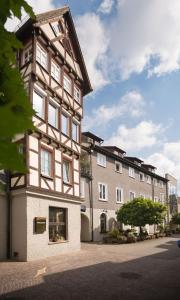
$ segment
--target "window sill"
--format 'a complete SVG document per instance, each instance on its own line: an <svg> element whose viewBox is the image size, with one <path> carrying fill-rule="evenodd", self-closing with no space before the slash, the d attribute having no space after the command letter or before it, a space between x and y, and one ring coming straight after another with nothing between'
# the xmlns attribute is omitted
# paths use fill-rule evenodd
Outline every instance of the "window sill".
<svg viewBox="0 0 180 300"><path fill-rule="evenodd" d="M116 173L122 174L122 171L119 171L115 170Z"/></svg>
<svg viewBox="0 0 180 300"><path fill-rule="evenodd" d="M48 66L46 66L46 67L42 65L39 61L36 60L36 63L43 68L44 71L47 71L45 72L49 74L48 70Z"/></svg>
<svg viewBox="0 0 180 300"><path fill-rule="evenodd" d="M78 101L74 98L73 98L76 103L81 106L82 106L82 99L79 101Z"/></svg>
<svg viewBox="0 0 180 300"><path fill-rule="evenodd" d="M116 204L123 204L123 202L117 202L116 200Z"/></svg>
<svg viewBox="0 0 180 300"><path fill-rule="evenodd" d="M106 166L102 165L97 163L97 165L101 167L106 168Z"/></svg>
<svg viewBox="0 0 180 300"><path fill-rule="evenodd" d="M61 134L67 138L70 139L70 136L65 133L64 134L61 130L60 132Z"/></svg>
<svg viewBox="0 0 180 300"><path fill-rule="evenodd" d="M41 177L48 179L53 180L53 177L43 174L41 174Z"/></svg>
<svg viewBox="0 0 180 300"><path fill-rule="evenodd" d="M52 242L48 242L48 245L61 244L70 242L67 240L60 240L62 241Z"/></svg>
<svg viewBox="0 0 180 300"><path fill-rule="evenodd" d="M105 202L109 201L106 199L99 199L99 201Z"/></svg>
<svg viewBox="0 0 180 300"><path fill-rule="evenodd" d="M73 186L72 183L70 183L63 181L63 184L68 185L66 186L72 187Z"/></svg>
<svg viewBox="0 0 180 300"><path fill-rule="evenodd" d="M59 81L51 75L51 77L55 82L61 86L60 79L59 80Z"/></svg>
<svg viewBox="0 0 180 300"><path fill-rule="evenodd" d="M129 176L130 178L135 179L135 177L130 175Z"/></svg>
<svg viewBox="0 0 180 300"><path fill-rule="evenodd" d="M49 124L47 125L51 127L59 132L59 128L58 128L53 125L49 123L47 123Z"/></svg>

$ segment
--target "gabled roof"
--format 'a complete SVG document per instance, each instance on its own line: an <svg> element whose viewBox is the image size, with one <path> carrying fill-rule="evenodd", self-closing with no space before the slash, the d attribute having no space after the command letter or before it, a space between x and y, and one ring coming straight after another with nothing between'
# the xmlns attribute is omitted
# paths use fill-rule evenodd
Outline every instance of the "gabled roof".
<svg viewBox="0 0 180 300"><path fill-rule="evenodd" d="M27 31L29 28L33 24L40 25L41 23L45 23L62 16L65 16L70 29L72 41L77 58L78 59L83 78L84 91L84 95L86 95L92 91L93 90L90 81L86 67L77 35L72 17L70 10L68 6L64 6L64 7L39 14L36 15L35 20L33 20L30 18L27 19L26 22L21 25L16 32L16 36L21 37L25 31L27 36Z"/></svg>
<svg viewBox="0 0 180 300"><path fill-rule="evenodd" d="M104 140L99 137L88 131L89 132L84 132L81 134L92 139L95 141L99 142L100 143L104 141Z"/></svg>
<svg viewBox="0 0 180 300"><path fill-rule="evenodd" d="M110 151L116 151L122 153L123 154L127 153L125 151L116 146L104 146L102 147Z"/></svg>

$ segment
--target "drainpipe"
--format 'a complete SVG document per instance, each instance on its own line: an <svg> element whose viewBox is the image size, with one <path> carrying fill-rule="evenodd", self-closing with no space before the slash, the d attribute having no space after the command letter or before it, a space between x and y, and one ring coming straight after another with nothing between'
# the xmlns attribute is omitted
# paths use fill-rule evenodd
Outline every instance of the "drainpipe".
<svg viewBox="0 0 180 300"><path fill-rule="evenodd" d="M92 173L92 145L90 148L90 177L91 175L90 180L90 204L91 220L91 241L94 241L94 222L93 217L94 219L93 210L93 184L92 180L93 182Z"/></svg>
<svg viewBox="0 0 180 300"><path fill-rule="evenodd" d="M10 259L11 255L11 208L12 202L10 186L10 173L7 169L5 172L5 177L6 183L5 187L7 203L7 259Z"/></svg>
<svg viewBox="0 0 180 300"><path fill-rule="evenodd" d="M169 220L170 222L169 218L170 219L169 215L170 217L170 204L169 193L168 186L168 182L166 182L166 197L167 211L167 224L169 224Z"/></svg>

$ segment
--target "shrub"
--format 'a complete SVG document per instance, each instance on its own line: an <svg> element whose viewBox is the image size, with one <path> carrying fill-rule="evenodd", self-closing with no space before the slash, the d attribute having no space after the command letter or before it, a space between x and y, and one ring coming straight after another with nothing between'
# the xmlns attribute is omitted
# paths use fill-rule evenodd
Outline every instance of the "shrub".
<svg viewBox="0 0 180 300"><path fill-rule="evenodd" d="M117 237L119 234L119 230L118 229L114 229L109 232L108 233L108 237L114 238L118 238Z"/></svg>

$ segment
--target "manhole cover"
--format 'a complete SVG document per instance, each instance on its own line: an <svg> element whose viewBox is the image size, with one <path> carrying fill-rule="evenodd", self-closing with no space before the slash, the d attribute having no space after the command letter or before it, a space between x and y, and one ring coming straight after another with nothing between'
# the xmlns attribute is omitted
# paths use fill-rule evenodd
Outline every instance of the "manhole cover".
<svg viewBox="0 0 180 300"><path fill-rule="evenodd" d="M123 272L121 274L120 272L120 276L123 278L130 279L138 279L142 276L140 274L133 272Z"/></svg>

